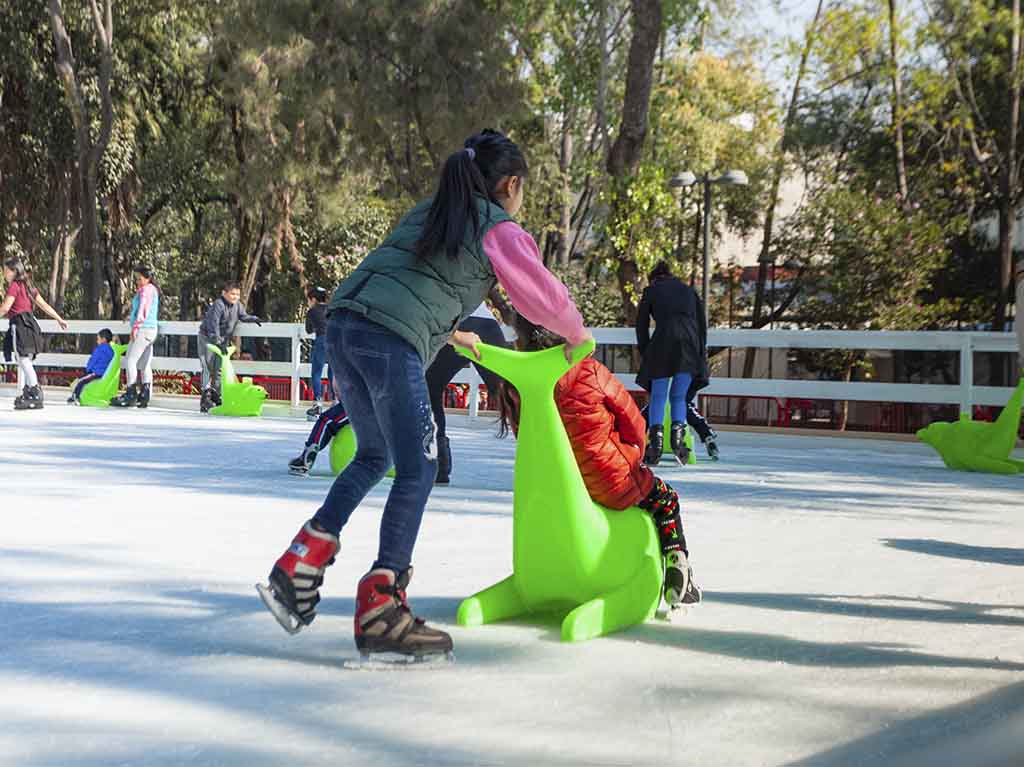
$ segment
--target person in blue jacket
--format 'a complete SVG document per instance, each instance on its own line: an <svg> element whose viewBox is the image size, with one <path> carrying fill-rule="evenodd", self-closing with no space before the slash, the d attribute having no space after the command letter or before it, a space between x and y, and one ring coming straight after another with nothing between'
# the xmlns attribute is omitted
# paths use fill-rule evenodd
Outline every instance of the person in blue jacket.
<svg viewBox="0 0 1024 767"><path fill-rule="evenodd" d="M114 351L111 345L113 335L111 329L105 328L99 331L96 337L96 347L88 359L84 375L75 381L72 395L68 398L68 404L76 405L80 404L81 393L87 384L104 376L114 356Z"/></svg>

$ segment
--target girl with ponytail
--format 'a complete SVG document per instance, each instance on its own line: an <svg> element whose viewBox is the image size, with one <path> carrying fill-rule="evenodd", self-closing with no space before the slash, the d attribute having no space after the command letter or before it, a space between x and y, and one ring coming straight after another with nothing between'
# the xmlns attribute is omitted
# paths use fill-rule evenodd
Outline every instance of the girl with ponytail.
<svg viewBox="0 0 1024 767"><path fill-rule="evenodd" d="M478 307L496 283L501 283L514 307L527 319L567 339L567 353L591 339L566 288L544 267L535 241L513 218L522 205L528 166L517 144L497 131L485 130L468 138L445 162L434 197L415 206L337 289L328 307L327 352L339 396L347 411L359 445L355 457L335 482L321 508L303 526L271 572L269 585L260 587L266 605L286 629L294 632L313 620L324 571L339 550L339 532L365 497L393 464L396 476L383 512L377 558L358 586L354 636L361 653L394 652L417 656L448 653L453 646L449 635L414 618L406 598L412 554L424 508L436 475L437 444L424 370L447 342L477 351L478 335L456 329Z"/></svg>
<svg viewBox="0 0 1024 767"><path fill-rule="evenodd" d="M43 394L32 361L43 349L41 330L33 315L33 310L36 305L56 321L62 329L67 329L67 323L42 297L33 284L24 263L18 258L7 258L3 264L3 273L7 287L5 296L0 306L0 317L9 316L9 331L4 340L4 358L17 363L24 388L13 404L16 410L43 409Z"/></svg>

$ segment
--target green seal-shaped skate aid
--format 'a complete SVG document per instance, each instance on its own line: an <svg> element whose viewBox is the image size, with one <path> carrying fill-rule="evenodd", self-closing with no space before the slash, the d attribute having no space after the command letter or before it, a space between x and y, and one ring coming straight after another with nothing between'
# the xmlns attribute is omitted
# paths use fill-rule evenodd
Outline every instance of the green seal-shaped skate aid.
<svg viewBox="0 0 1024 767"><path fill-rule="evenodd" d="M110 343L114 355L102 377L89 383L83 388L80 398L81 406L98 407L109 407L111 399L117 396L121 369L121 359L128 346L124 344L118 344Z"/></svg>
<svg viewBox="0 0 1024 767"><path fill-rule="evenodd" d="M357 445L356 437L351 424L345 424L331 441L329 455L332 474L338 475L345 469L355 456ZM393 467L388 470L386 477L394 478L394 469Z"/></svg>
<svg viewBox="0 0 1024 767"><path fill-rule="evenodd" d="M1024 394L1024 373L1016 389L997 420L993 423L971 421L969 414L961 414L959 422L935 422L917 432L917 437L937 451L948 468L956 470L1003 474L1013 474L1024 473L1024 462L1010 457L1016 443Z"/></svg>
<svg viewBox="0 0 1024 767"><path fill-rule="evenodd" d="M564 616L560 628L563 641L581 641L606 634L650 619L659 604L663 580L661 551L650 515L635 507L620 511L609 510L593 502L584 483L554 401L554 385L569 368L562 346L528 354L482 344L480 363L515 385L521 397L521 412L514 471L513 520L513 574L462 602L456 618L461 626L475 626L531 613L554 612ZM593 342L577 350L574 365L593 349Z"/></svg>
<svg viewBox="0 0 1024 767"><path fill-rule="evenodd" d="M261 416L262 406L268 395L266 391L262 386L254 385L248 380L237 381L230 358L236 347L230 346L225 354L218 347L208 343L207 348L221 358L221 394L222 404L210 410L210 414L225 416Z"/></svg>
<svg viewBox="0 0 1024 767"><path fill-rule="evenodd" d="M671 416L670 407L666 407L666 412L663 423L663 455L673 455L670 436L671 432ZM692 431L687 424L684 431L685 437L685 444L689 450L689 456L687 461L687 465L694 465L697 463L694 438Z"/></svg>

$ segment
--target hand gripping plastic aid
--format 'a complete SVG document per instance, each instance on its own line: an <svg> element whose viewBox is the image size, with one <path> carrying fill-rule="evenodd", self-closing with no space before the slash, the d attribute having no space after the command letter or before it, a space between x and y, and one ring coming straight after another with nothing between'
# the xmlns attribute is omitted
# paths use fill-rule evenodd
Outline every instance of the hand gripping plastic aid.
<svg viewBox="0 0 1024 767"><path fill-rule="evenodd" d="M1024 374L1016 389L997 420L993 423L972 421L968 414L962 414L958 422L935 422L917 432L917 437L937 451L948 468L956 470L1001 474L1013 474L1024 473L1024 462L1010 457L1016 443L1024 394Z"/></svg>
<svg viewBox="0 0 1024 767"><path fill-rule="evenodd" d="M663 576L661 551L650 515L635 507L616 512L593 503L585 486L554 401L554 385L569 368L562 346L538 352L523 353L480 344L481 364L516 385L522 401L515 460L513 506L513 572L509 577L461 602L456 619L461 626L474 626L531 613L556 612L563 615L561 634L562 641L584 641L652 618L660 599ZM574 364L580 362L593 348L593 342L575 351Z"/></svg>
<svg viewBox="0 0 1024 767"><path fill-rule="evenodd" d="M329 453L331 470L334 475L338 475L345 469L355 456L357 445L356 436L351 424L346 424L339 431L335 437L331 440ZM386 475L391 478L395 477L394 467L390 467Z"/></svg>
<svg viewBox="0 0 1024 767"><path fill-rule="evenodd" d="M221 394L222 404L210 410L210 414L226 416L260 416L263 404L268 395L264 388L244 379L240 381L236 378L230 358L236 347L229 346L226 353L221 351L216 345L207 344L209 351L219 356L221 361Z"/></svg>
<svg viewBox="0 0 1024 767"><path fill-rule="evenodd" d="M81 406L98 407L109 407L111 399L117 396L118 392L122 357L129 345L110 343L114 355L102 377L87 384L83 389L79 399Z"/></svg>

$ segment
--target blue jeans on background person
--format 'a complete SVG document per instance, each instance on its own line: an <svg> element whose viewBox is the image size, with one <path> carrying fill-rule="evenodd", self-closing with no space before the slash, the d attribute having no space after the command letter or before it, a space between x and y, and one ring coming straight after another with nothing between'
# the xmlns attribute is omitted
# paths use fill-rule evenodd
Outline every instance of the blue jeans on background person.
<svg viewBox="0 0 1024 767"><path fill-rule="evenodd" d="M311 350L310 358L311 370L311 385L315 401L319 401L322 399L323 389L322 379L324 366L327 361L327 340L323 335L318 335L314 340ZM329 366L327 376L329 380L331 375Z"/></svg>
<svg viewBox="0 0 1024 767"><path fill-rule="evenodd" d="M671 377L653 379L651 386L650 406L648 422L652 426L663 424L666 402L671 404L671 421L686 423L687 419L687 394L692 382L692 375L688 373L678 373Z"/></svg>
<svg viewBox="0 0 1024 767"><path fill-rule="evenodd" d="M364 497L383 477L393 462L396 475L381 518L378 555L373 568L387 568L399 573L409 566L424 509L436 475L436 448L434 428L423 363L413 346L390 331L353 312L339 310L329 315L326 345L340 400L344 403L358 443L354 459L336 479L314 519L325 529L337 536Z"/></svg>

